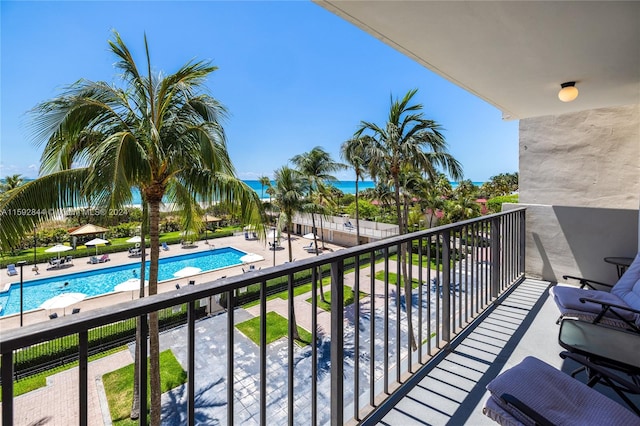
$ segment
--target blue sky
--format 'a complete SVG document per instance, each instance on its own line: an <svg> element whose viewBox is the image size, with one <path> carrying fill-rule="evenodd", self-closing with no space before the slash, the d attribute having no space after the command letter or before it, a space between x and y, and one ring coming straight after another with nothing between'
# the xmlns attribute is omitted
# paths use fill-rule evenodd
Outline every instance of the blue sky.
<svg viewBox="0 0 640 426"><path fill-rule="evenodd" d="M499 110L445 80L345 21L308 1L217 2L213 1L172 2L2 1L1 6L1 30L0 177L18 173L28 177L37 177L41 149L35 145L29 125L29 110L40 102L58 96L63 88L81 78L114 82L118 80L114 56L108 50L107 41L112 38L112 28L119 32L140 66L146 66L143 50L143 35L148 35L153 70L172 73L189 60L208 60L220 68L207 81L208 91L229 109L230 117L224 124L228 139L228 148L239 178L248 179L269 175L295 155L321 145L339 160L339 146L353 134L361 120L385 123L391 96L400 97L413 87L420 90L414 99L423 104L425 117L441 123L451 154L463 164L465 178L482 182L495 174L518 171L518 121L502 121ZM337 176L344 180L355 179L350 170Z"/></svg>

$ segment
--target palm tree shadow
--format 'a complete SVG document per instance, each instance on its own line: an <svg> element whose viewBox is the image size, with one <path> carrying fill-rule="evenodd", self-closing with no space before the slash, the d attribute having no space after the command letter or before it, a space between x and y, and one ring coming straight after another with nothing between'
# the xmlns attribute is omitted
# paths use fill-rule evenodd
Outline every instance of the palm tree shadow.
<svg viewBox="0 0 640 426"><path fill-rule="evenodd" d="M205 410L227 405L226 401L222 399L216 400L210 396L217 395L226 395L226 392L216 392L212 390L217 386L224 384L225 380L223 377L198 389L195 395L195 424L219 425L225 422L217 418L211 417ZM169 400L164 402L162 408L162 425L184 425L187 420L187 399L188 383L180 386L165 394Z"/></svg>
<svg viewBox="0 0 640 426"><path fill-rule="evenodd" d="M331 361L331 339L323 329L319 326L317 334L318 335L316 344L317 346L317 379L321 379L330 373ZM352 340L354 339L345 339L343 351L343 360L353 359L355 352ZM313 354L309 350L305 357L309 357Z"/></svg>

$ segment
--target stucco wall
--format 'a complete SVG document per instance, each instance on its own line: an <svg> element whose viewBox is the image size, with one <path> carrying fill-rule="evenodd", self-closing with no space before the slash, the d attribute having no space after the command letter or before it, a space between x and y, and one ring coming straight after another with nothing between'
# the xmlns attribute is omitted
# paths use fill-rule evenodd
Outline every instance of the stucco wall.
<svg viewBox="0 0 640 426"><path fill-rule="evenodd" d="M615 283L615 266L605 264L602 259L608 256L634 257L638 250L638 210L640 203L640 105L614 107L562 115L531 118L520 120L520 135L519 206L528 206L527 221L526 271L528 275L561 282L564 274L586 276Z"/></svg>

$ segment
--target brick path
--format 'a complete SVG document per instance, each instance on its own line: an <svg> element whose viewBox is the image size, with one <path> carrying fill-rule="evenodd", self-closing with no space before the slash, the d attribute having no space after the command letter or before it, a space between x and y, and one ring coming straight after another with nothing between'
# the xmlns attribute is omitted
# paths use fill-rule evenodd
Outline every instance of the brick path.
<svg viewBox="0 0 640 426"><path fill-rule="evenodd" d="M73 368L47 377L47 386L26 394L16 397L14 401L14 421L16 425L33 425L66 426L79 423L78 393L78 367ZM100 378L103 374L117 369L134 361L128 350L125 350L91 362L88 367L88 425L99 425L104 424L103 418L110 419L109 414L102 412L99 397L98 386L102 386Z"/></svg>

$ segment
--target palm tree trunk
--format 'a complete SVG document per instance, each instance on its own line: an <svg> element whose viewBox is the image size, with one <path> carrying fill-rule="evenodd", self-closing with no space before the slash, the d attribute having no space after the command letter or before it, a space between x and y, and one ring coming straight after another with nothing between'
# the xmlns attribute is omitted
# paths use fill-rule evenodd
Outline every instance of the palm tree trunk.
<svg viewBox="0 0 640 426"><path fill-rule="evenodd" d="M314 237L314 243L316 256L320 255L319 254L318 250L317 237L315 231L316 226L315 225L315 215L316 214L312 213L312 230ZM327 303L324 293L322 281L322 271L320 267L318 267L318 273L320 288L320 296L322 301L326 303Z"/></svg>
<svg viewBox="0 0 640 426"><path fill-rule="evenodd" d="M295 316L294 300L292 299L290 300L291 306L291 318L289 319L293 324L293 338L296 340L301 340L298 332L296 319ZM288 246L289 252L289 262L292 262L292 255L291 234L291 230L293 225L291 221L288 221L287 224ZM291 217L290 215L287 217Z"/></svg>
<svg viewBox="0 0 640 426"><path fill-rule="evenodd" d="M418 348L415 340L415 336L413 330L411 310L412 304L412 284L409 280L408 276L407 261L407 252L405 244L401 244L399 260L400 260L402 269L402 277L404 282L405 302L407 317L409 340L414 351ZM393 174L394 188L394 195L396 206L396 212L398 219L399 230L400 234L405 234L405 221L402 212L403 210L400 203L400 188L398 174ZM398 283L398 288L401 288L400 283ZM398 298L400 296L398 290Z"/></svg>
<svg viewBox="0 0 640 426"><path fill-rule="evenodd" d="M136 341L134 359L134 372L133 395L132 405L130 418L134 420L138 419L140 414L140 384L139 379L141 359L140 354L140 344L142 339L147 337L141 335L141 325L139 316L136 320ZM145 294L144 286L146 270L146 250L145 246L148 217L148 207L142 195L142 207L143 212L142 216L141 237L143 249L142 252L140 266L140 288L139 297L143 298ZM146 366L146 362L142 364ZM146 360L146 353L144 359Z"/></svg>
<svg viewBox="0 0 640 426"><path fill-rule="evenodd" d="M159 324L158 311L149 314L149 330L150 340L149 344L150 356L150 377L151 399L150 410L151 408L151 419L150 424L153 426L160 426L161 416L161 391L159 357ZM150 260L149 283L149 296L157 294L158 274L159 246L159 227L160 211L159 211L161 196L158 199L154 198L149 200L150 218Z"/></svg>
<svg viewBox="0 0 640 426"><path fill-rule="evenodd" d="M356 204L355 209L356 231L356 245L360 245L360 236L359 215L359 205L358 184L358 180L359 178L357 174L356 176L355 187L355 202Z"/></svg>

